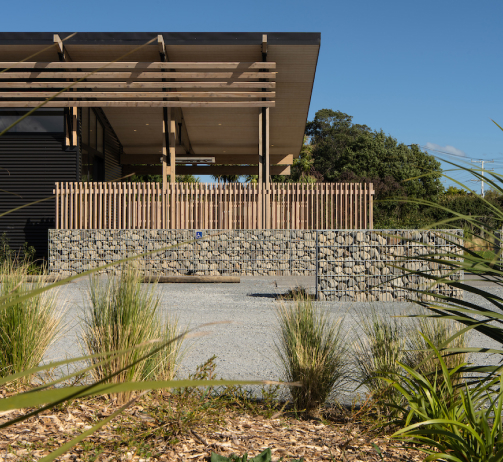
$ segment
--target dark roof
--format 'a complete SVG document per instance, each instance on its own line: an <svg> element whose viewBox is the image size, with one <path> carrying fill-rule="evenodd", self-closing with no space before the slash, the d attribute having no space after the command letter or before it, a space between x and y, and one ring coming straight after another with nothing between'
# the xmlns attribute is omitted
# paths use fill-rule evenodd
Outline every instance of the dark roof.
<svg viewBox="0 0 503 462"><path fill-rule="evenodd" d="M89 44L99 42L103 44L128 45L141 44L162 34L166 45L186 45L190 44L205 45L229 45L233 44L246 45L254 45L262 43L262 35L267 34L268 43L276 45L320 45L321 34L308 32L184 32L78 32L75 36L67 40L66 44ZM16 44L23 45L32 44L40 45L53 43L53 35L58 34L62 40L73 33L57 31L53 32L0 32L0 44Z"/></svg>

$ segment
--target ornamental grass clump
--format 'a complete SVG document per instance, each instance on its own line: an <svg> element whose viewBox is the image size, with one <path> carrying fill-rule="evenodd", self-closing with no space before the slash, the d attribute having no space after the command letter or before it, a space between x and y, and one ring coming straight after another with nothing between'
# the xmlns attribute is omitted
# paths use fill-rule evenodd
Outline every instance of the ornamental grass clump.
<svg viewBox="0 0 503 462"><path fill-rule="evenodd" d="M347 381L348 371L348 351L346 339L342 329L342 320L332 321L324 310L315 306L312 301L300 296L291 304L282 303L276 312L279 324L276 351L283 369L284 380L288 382L300 382L300 387L294 386L290 387L293 402L297 410L316 415L331 393L337 394L343 384Z"/></svg>
<svg viewBox="0 0 503 462"><path fill-rule="evenodd" d="M441 364L437 356L431 348L430 343L439 350L448 369L453 369L466 362L468 353L461 351L467 348L466 338L462 325L451 320L438 317L417 317L417 328L411 330L410 334L407 336L405 356L403 362L421 374L428 376L438 375L437 381L442 381ZM460 383L463 375L459 373L451 376L450 378L454 384ZM450 349L459 349L460 352L456 354L442 351L447 348Z"/></svg>
<svg viewBox="0 0 503 462"><path fill-rule="evenodd" d="M84 313L83 346L86 354L109 353L120 350L131 349L119 355L112 356L109 361L93 369L94 379L102 380L124 369L109 380L113 383L148 380L170 380L174 377L181 350L181 340L170 341L179 335L177 320L169 316L162 320L159 312L160 298L155 292L156 284L141 284L141 273L132 265L125 265L118 277L110 276L105 283L96 276L91 279L89 291L90 303ZM128 367L158 345L153 342L160 339L170 342L164 348L135 365ZM129 394L121 394L118 401L125 401Z"/></svg>
<svg viewBox="0 0 503 462"><path fill-rule="evenodd" d="M387 383L382 377L395 377L401 369L398 363L404 358L406 330L403 320L385 311L379 310L371 304L369 312L360 312L357 317L358 323L361 327L363 335L357 335L353 350L353 355L356 372L356 377L359 384L368 388L370 401L379 413L389 414L393 412L394 406L398 405L402 400L400 393Z"/></svg>
<svg viewBox="0 0 503 462"><path fill-rule="evenodd" d="M49 346L53 343L61 329L62 312L57 310L56 305L57 290L53 289L39 294L30 294L46 285L46 278L42 276L35 282L27 282L27 271L28 265L15 262L11 259L5 259L0 268L0 366L0 376L3 377L31 369L39 365L43 358ZM27 375L16 382L25 385L31 382L32 375Z"/></svg>

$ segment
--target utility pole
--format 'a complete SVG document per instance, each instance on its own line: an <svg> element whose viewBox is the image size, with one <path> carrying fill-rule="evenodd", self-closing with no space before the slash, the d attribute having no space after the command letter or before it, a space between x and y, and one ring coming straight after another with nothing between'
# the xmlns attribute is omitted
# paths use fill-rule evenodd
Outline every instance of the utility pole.
<svg viewBox="0 0 503 462"><path fill-rule="evenodd" d="M485 160L479 159L481 160L471 160L472 163L480 163L481 165L481 177L482 175L481 184L481 196L484 197L485 197L484 186L484 179L483 181L484 173L484 163L494 163L494 160Z"/></svg>

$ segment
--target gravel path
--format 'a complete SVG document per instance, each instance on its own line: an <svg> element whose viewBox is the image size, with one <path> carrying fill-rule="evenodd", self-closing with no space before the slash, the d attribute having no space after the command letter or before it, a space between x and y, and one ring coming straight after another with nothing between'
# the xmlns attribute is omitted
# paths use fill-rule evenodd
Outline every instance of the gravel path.
<svg viewBox="0 0 503 462"><path fill-rule="evenodd" d="M231 323L213 326L204 329L212 334L189 341L190 348L181 365L180 375L184 376L211 356L216 354L217 372L219 376L229 379L263 379L276 380L281 376L275 360L274 345L276 322L275 309L278 303L275 296L284 292L299 283L314 290L314 278L298 277L242 277L240 284L159 284L158 289L162 298L162 311L177 316L181 326L195 327L204 323L219 321L231 321ZM62 287L59 296L60 306L66 310L65 319L66 326L64 334L48 352L46 358L52 360L81 354L78 341L79 323L82 307L87 298L88 280L82 279ZM359 335L357 311L363 313L371 308L369 303L342 302L317 302L326 307L334 318L344 317L345 328L350 336ZM374 302L374 307L392 314L406 314L415 308L415 304L405 303ZM474 334L470 339L471 346L493 347L484 337ZM494 359L489 354L476 359L490 364ZM467 293L465 300L475 301L475 297ZM485 283L476 282L480 287ZM351 393L346 397L351 400Z"/></svg>

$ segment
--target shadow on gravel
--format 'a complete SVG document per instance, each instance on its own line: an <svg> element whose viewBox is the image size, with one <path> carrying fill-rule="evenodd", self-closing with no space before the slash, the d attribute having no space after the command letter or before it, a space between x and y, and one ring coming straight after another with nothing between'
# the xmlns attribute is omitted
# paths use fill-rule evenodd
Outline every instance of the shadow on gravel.
<svg viewBox="0 0 503 462"><path fill-rule="evenodd" d="M276 294L278 293L273 294L269 293L253 293L249 294L246 294L251 297L262 298L275 299L279 299L283 296L280 294Z"/></svg>

